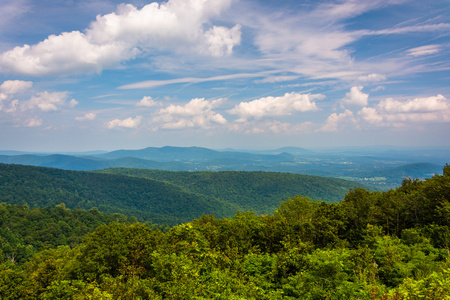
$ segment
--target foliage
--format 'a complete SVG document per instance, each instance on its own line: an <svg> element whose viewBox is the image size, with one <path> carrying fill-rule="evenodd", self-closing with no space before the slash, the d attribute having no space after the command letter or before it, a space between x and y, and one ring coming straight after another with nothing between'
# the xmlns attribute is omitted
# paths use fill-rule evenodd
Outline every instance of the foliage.
<svg viewBox="0 0 450 300"><path fill-rule="evenodd" d="M29 209L28 205L11 205L0 202L0 262L9 261L12 263L22 263L27 261L35 254L50 247L55 248L62 245L75 246L81 243L82 239L87 233L92 232L100 225L109 223L113 221L129 224L136 222L135 218L117 214L110 215L100 212L96 209L92 209L88 211L77 209L71 210L67 209L63 203L53 208L50 207Z"/></svg>
<svg viewBox="0 0 450 300"><path fill-rule="evenodd" d="M347 192L354 187L367 187L360 184L340 179L288 173L270 172L227 171L212 172L204 171L191 172L183 171L169 171L123 168L109 168L98 172L113 174L118 174L151 179L167 182L183 188L197 194L208 195L228 202L238 206L241 211L253 211L257 214L272 214L279 204L280 200L295 195L302 195L327 202L337 202L343 199Z"/></svg>
<svg viewBox="0 0 450 300"><path fill-rule="evenodd" d="M437 175L425 181L407 180L397 189L381 193L356 189L351 191L341 203L327 203L300 196L293 197L280 204L274 215L259 216L252 212L240 212L229 218L217 218L212 215L204 215L190 222L178 225L165 232L142 223L110 222L85 235L82 243L66 246L54 245L33 255L28 261L5 259L0 266L0 298L5 299L385 299L450 299L450 267L447 210L449 206L450 166L444 167L444 175ZM16 218L10 220L10 227L6 227L1 238L13 243L23 237L15 232L15 223L21 223L31 210L27 207L11 206ZM4 217L10 213L7 205L2 205L1 213ZM63 212L60 208L48 211ZM102 214L97 211L89 213Z"/></svg>
<svg viewBox="0 0 450 300"><path fill-rule="evenodd" d="M173 225L200 217L204 213L209 214L213 213L218 216L230 216L239 210L237 206L207 195L202 195L187 191L180 187L169 183L149 179L111 174L100 174L91 172L71 171L39 167L0 164L0 202L19 205L27 205L31 208L53 206L63 203L70 209L83 209L88 210L95 207L99 210L106 213L118 213L136 217L139 221Z"/></svg>

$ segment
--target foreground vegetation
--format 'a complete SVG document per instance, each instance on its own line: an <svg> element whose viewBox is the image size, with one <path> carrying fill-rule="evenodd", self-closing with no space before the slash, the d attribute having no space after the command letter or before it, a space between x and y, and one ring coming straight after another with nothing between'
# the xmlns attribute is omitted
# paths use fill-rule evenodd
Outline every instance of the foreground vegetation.
<svg viewBox="0 0 450 300"><path fill-rule="evenodd" d="M76 238L64 240L64 236L78 236L71 229L71 218L81 212L70 211L62 205L52 209L40 210L45 215L51 215L54 223L63 224L59 216L67 219L59 240L48 244L45 250L18 260L11 260L12 254L5 249L5 239L2 233L2 263L0 267L0 299L450 299L450 265L449 254L450 232L450 166L446 165L442 174L423 181L405 179L401 187L385 192L372 192L359 188L353 189L341 203L328 203L299 196L292 197L281 203L273 215L258 216L252 212L237 213L233 218L217 218L212 215L205 215L195 220L162 231L116 214L115 221L99 226L94 232L88 233L80 244ZM1 228L16 233L15 228L27 219L27 227L33 226L38 211L21 206L3 204L0 208L2 215L9 215L8 224L2 223ZM32 235L27 237L26 232L16 234L16 240L21 238L25 248L36 243ZM92 216L92 222L103 213L92 211L83 213ZM14 239L10 238L7 243L14 244Z"/></svg>

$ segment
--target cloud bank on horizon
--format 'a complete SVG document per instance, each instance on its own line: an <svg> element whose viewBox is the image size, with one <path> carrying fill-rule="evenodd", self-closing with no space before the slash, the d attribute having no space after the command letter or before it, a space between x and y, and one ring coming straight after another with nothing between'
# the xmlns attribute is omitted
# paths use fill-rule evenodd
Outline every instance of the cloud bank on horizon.
<svg viewBox="0 0 450 300"><path fill-rule="evenodd" d="M0 148L34 151L57 151L132 148L164 145L249 148L271 148L289 145L306 147L327 146L401 145L410 146L449 146L450 118L450 7L445 0L426 3L417 0L375 1L341 0L329 1L195 0L143 1L131 0L124 4L117 0L79 1L60 1L57 7L51 1L17 0L0 3Z"/></svg>

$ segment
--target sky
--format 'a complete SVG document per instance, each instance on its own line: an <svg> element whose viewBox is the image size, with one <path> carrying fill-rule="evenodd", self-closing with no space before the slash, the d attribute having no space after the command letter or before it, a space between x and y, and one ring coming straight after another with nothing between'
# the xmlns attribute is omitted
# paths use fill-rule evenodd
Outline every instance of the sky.
<svg viewBox="0 0 450 300"><path fill-rule="evenodd" d="M448 0L325 0L172 0L155 2L140 0L0 0L0 150L9 150L54 152L129 149L167 146L197 146L218 149L272 149L288 146L307 148L373 146L385 145L415 147L450 146L450 7Z"/></svg>

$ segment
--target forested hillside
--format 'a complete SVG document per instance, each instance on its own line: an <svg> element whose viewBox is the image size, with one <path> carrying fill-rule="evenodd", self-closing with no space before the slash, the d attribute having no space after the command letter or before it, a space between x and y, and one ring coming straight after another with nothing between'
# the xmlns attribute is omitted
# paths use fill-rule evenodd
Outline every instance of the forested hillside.
<svg viewBox="0 0 450 300"><path fill-rule="evenodd" d="M282 199L296 195L302 195L327 202L338 202L342 200L350 189L357 187L367 187L354 182L332 178L287 173L232 171L220 171L216 172L202 171L193 172L181 171L169 171L122 168L112 168L99 171L103 173L118 174L152 179L173 184L196 194L212 196L238 206L243 211L252 211L258 214L272 214Z"/></svg>
<svg viewBox="0 0 450 300"><path fill-rule="evenodd" d="M67 208L90 209L94 207L106 213L119 213L135 217L142 221L150 221L154 223L166 223L172 225L188 221L200 216L202 213L209 214L213 213L220 217L233 215L240 208L213 197L192 193L169 183L149 179L109 174L98 174L90 172L71 171L40 167L0 164L0 202L11 204L28 204L31 208L38 207L54 206L63 202Z"/></svg>
<svg viewBox="0 0 450 300"><path fill-rule="evenodd" d="M256 172L181 172L150 171L127 169L114 169L106 171L121 174L110 174L76 171L71 171L40 167L0 164L0 202L11 204L29 205L30 208L52 206L63 203L70 209L88 209L95 207L106 213L119 213L129 216L134 216L141 221L150 221L154 223L174 225L183 222L187 222L204 214L214 214L218 217L231 217L238 211L252 210L259 214L263 213L272 214L282 200L298 194L326 201L340 201L351 188L362 185L353 182L336 179L311 176L278 173ZM137 176L128 176L123 174L132 174Z"/></svg>
<svg viewBox="0 0 450 300"><path fill-rule="evenodd" d="M359 188L351 190L341 203L328 203L297 195L282 202L273 215L258 216L252 212L241 212L230 218L217 218L211 215L205 215L190 222L172 227L169 231L163 232L140 223L113 222L98 227L94 232L87 234L81 243L55 248L53 243L48 249L34 255L27 262L13 262L10 256L3 255L3 262L0 266L0 299L7 299L381 299L385 300L404 299L448 299L450 295L450 260L449 256L450 234L450 166L446 165L442 174L423 181L405 179L401 187L385 192L372 192ZM9 210L15 217L10 220L11 226L28 218L20 215L20 207L3 205L1 211ZM59 206L51 212L56 215L72 213Z"/></svg>

